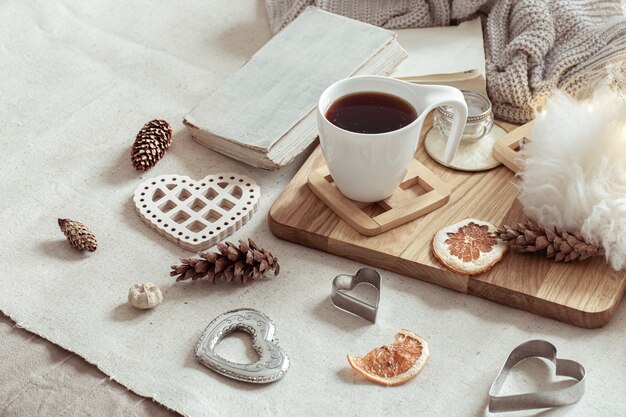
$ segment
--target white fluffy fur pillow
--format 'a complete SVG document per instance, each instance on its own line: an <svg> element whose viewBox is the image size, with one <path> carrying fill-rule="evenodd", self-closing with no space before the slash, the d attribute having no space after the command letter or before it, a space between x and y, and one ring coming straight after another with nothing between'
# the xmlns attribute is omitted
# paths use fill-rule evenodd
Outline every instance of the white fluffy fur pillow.
<svg viewBox="0 0 626 417"><path fill-rule="evenodd" d="M521 175L520 194L519 198L527 216L545 225L554 225L573 232L580 231L586 239L605 248L607 260L615 270L626 269L626 102L603 87L591 100L580 102L558 91L549 101L544 113L536 118L530 142L521 150L525 161Z"/></svg>

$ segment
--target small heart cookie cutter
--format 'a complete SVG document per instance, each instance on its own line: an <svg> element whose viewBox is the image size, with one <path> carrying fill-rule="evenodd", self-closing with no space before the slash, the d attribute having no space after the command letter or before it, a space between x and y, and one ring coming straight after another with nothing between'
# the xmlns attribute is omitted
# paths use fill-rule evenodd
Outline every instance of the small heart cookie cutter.
<svg viewBox="0 0 626 417"><path fill-rule="evenodd" d="M195 356L203 365L216 372L236 380L253 383L266 383L273 382L283 377L290 365L289 356L277 345L278 340L274 338L275 328L274 322L265 314L257 310L246 308L226 312L217 317L208 325L195 349ZM253 336L252 345L259 355L259 361L247 364L237 363L230 361L215 353L215 347L224 337L235 331L243 331Z"/></svg>
<svg viewBox="0 0 626 417"><path fill-rule="evenodd" d="M489 391L489 411L493 413L524 410L557 407L574 404L582 398L585 390L584 386L585 368L579 363L572 360L558 358L556 346L544 340L531 340L521 344L510 353ZM522 360L533 357L544 358L552 362L556 368L556 375L571 377L579 382L561 389L542 391L515 395L503 396L498 395L511 369Z"/></svg>
<svg viewBox="0 0 626 417"><path fill-rule="evenodd" d="M361 317L373 323L377 322L376 321L379 303L382 278L379 272L371 268L360 268L354 275L341 274L335 277L332 284L331 301L335 307L350 313ZM375 305L369 303L363 300L356 298L344 291L352 290L358 283L367 283L375 287L377 291L377 296Z"/></svg>

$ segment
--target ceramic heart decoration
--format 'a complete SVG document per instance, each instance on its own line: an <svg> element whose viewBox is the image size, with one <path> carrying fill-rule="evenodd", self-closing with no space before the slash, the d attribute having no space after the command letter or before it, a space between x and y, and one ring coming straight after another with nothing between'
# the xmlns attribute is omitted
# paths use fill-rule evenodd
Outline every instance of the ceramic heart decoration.
<svg viewBox="0 0 626 417"><path fill-rule="evenodd" d="M256 210L260 195L260 187L249 177L233 173L222 173L207 176L200 180L194 180L186 176L176 175L163 175L147 180L135 190L134 199L136 210L142 221L159 233L183 248L192 251L200 251L211 247L244 225Z"/></svg>
<svg viewBox="0 0 626 417"><path fill-rule="evenodd" d="M199 361L210 369L225 376L241 381L255 383L266 383L273 382L283 377L290 364L289 358L283 350L277 345L277 341L274 337L275 326L272 320L262 312L252 309L243 308L227 312L219 316L210 323L201 337L195 351L195 356ZM259 360L253 363L243 364L232 362L215 353L215 349L221 339L235 331L243 331L250 334L253 339L252 345L259 355Z"/></svg>

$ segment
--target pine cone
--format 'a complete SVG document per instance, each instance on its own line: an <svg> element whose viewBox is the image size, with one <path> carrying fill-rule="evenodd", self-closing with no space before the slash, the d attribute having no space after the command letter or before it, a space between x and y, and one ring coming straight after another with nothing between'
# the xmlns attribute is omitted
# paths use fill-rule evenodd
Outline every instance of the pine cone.
<svg viewBox="0 0 626 417"><path fill-rule="evenodd" d="M98 245L95 235L82 223L78 221L74 221L67 219L62 219L58 218L58 223L62 232L64 233L70 244L70 245L79 250L92 252L96 250Z"/></svg>
<svg viewBox="0 0 626 417"><path fill-rule="evenodd" d="M250 280L255 280L262 276L266 273L273 270L275 276L279 274L279 266L277 258L267 251L258 247L252 239L248 239L248 245L241 239L238 246L230 242L217 244L218 252L206 252L200 253L198 258L181 259L182 264L171 266L170 275L178 281L190 279L194 280L206 277L215 283L223 276L228 283L238 278L244 283Z"/></svg>
<svg viewBox="0 0 626 417"><path fill-rule="evenodd" d="M575 260L581 261L594 256L603 255L605 251L600 247L588 242L578 233L573 234L554 227L547 228L539 224L528 221L529 222L523 224L519 223L514 227L505 225L498 229L496 234L499 238L507 243L510 248L522 252L544 252L548 258L553 258L557 262L569 262Z"/></svg>
<svg viewBox="0 0 626 417"><path fill-rule="evenodd" d="M153 167L164 155L166 151L170 146L172 142L172 129L168 122L164 120L156 119L145 124L137 135L131 151L131 157L132 163L135 169L144 171Z"/></svg>

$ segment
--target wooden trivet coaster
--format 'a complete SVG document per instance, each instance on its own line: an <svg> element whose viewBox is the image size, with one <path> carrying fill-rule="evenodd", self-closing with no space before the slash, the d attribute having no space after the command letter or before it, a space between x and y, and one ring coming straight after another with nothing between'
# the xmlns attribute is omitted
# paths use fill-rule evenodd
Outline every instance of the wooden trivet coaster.
<svg viewBox="0 0 626 417"><path fill-rule="evenodd" d="M404 179L396 191L387 199L374 203L360 203L349 199L340 192L334 183L327 166L322 167L309 173L308 184L313 193L343 220L360 233L367 236L375 236L416 219L446 204L449 200L451 189L427 168L414 158ZM366 208L372 205L376 205L384 211L380 214L370 215ZM427 192L419 195L415 189L420 187Z"/></svg>
<svg viewBox="0 0 626 417"><path fill-rule="evenodd" d="M516 173L520 170L519 161L519 151L523 141L530 139L530 134L534 123L531 121L513 130L504 136L498 139L494 144L492 153L494 157L512 171Z"/></svg>
<svg viewBox="0 0 626 417"><path fill-rule="evenodd" d="M222 173L207 176L198 182L186 176L176 175L163 175L147 180L138 187L134 194L134 201L138 215L146 224L181 247L191 251L200 251L213 246L221 240L230 235L245 224L256 210L260 195L260 187L249 177L233 173Z"/></svg>

